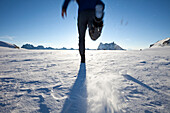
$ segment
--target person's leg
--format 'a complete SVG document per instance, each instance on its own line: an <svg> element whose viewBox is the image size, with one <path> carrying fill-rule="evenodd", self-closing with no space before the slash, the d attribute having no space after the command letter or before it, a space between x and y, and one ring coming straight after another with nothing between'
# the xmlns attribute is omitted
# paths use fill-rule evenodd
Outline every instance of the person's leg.
<svg viewBox="0 0 170 113"><path fill-rule="evenodd" d="M85 63L85 35L87 27L88 22L87 24L88 20L87 22L86 12L80 12L78 16L78 25L79 39L79 51L81 58L81 62L84 63Z"/></svg>
<svg viewBox="0 0 170 113"><path fill-rule="evenodd" d="M88 16L88 28L91 29L93 28L93 21L95 17L95 10L90 10Z"/></svg>

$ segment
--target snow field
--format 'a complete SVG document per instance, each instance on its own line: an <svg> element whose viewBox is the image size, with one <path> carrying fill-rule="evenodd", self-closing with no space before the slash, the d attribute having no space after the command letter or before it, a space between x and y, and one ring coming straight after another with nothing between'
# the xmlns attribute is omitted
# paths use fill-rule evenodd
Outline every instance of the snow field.
<svg viewBox="0 0 170 113"><path fill-rule="evenodd" d="M149 113L153 112L168 113L170 109L170 60L169 47L148 49L141 51L86 51L86 64L79 64L80 60L78 51L46 50L27 50L21 49L19 50L0 47L0 66L1 64L0 73L0 112L16 112L14 113L24 112L63 113L115 113L132 112Z"/></svg>

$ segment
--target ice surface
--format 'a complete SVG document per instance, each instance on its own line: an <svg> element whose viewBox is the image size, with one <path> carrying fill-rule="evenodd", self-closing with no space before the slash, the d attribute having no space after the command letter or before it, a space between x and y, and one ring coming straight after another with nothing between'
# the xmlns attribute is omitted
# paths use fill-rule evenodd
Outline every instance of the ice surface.
<svg viewBox="0 0 170 113"><path fill-rule="evenodd" d="M0 47L0 113L15 113L24 112L28 113L33 112L50 113L122 113L126 112L139 113L148 113L155 112L168 113L170 109L170 53L169 55L170 47L148 49L141 51L99 51L95 50L86 51L86 64L80 64L80 60L78 51L64 50L30 50L6 48Z"/></svg>

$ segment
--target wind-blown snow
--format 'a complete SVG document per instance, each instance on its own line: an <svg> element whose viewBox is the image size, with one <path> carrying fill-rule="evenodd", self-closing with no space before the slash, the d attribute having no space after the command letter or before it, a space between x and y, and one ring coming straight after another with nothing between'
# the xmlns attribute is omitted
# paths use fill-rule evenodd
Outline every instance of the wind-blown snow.
<svg viewBox="0 0 170 113"><path fill-rule="evenodd" d="M0 47L0 66L1 64L0 73L0 112L4 113L11 112L20 113L18 112L23 112L64 113L115 113L129 112L140 113L138 112L147 113L155 112L168 113L170 110L170 60L169 47L148 49L141 51L98 51L96 50L86 51L86 64L80 64L78 51L46 50L28 50L18 49L20 50Z"/></svg>

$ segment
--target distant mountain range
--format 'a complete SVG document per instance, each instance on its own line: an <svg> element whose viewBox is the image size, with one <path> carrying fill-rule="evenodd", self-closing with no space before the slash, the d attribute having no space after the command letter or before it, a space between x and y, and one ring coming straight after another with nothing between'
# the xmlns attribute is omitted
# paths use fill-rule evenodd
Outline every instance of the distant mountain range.
<svg viewBox="0 0 170 113"><path fill-rule="evenodd" d="M168 38L161 40L156 42L156 43L150 45L150 49L151 48L159 47L170 46L170 38Z"/></svg>
<svg viewBox="0 0 170 113"><path fill-rule="evenodd" d="M31 44L24 44L21 48L27 49L38 50L77 50L79 49L69 48L70 49L63 47L64 48L59 48L45 47L42 45L35 46ZM97 50L125 50L123 49L119 46L113 42L114 43L104 43L106 44L100 43L99 45L97 49ZM3 41L0 41L0 46L3 47L14 48L18 48L19 50L19 47L17 45L8 43ZM96 49L92 49L86 48L86 50L96 50Z"/></svg>
<svg viewBox="0 0 170 113"><path fill-rule="evenodd" d="M48 50L76 50L74 48L70 48L70 49L64 47L62 48L55 48L49 47L45 47L42 45L38 45L36 48L34 45L30 44L25 44L20 48L31 49L35 49Z"/></svg>
<svg viewBox="0 0 170 113"><path fill-rule="evenodd" d="M64 48L59 48L45 47L41 45L39 45L36 47L30 44L25 44L20 48L31 49L39 49L43 50L41 49L52 50L76 50L78 49L70 48L70 49L63 47ZM97 50L125 50L118 45L113 42L114 43L104 43L106 44L100 43L99 45L97 49ZM96 49L92 49L86 48L86 50L96 50Z"/></svg>
<svg viewBox="0 0 170 113"><path fill-rule="evenodd" d="M44 50L76 50L78 49L70 48L69 49L64 47L63 48L59 48L45 47L42 45L38 45L37 47L31 44L25 44L20 48L29 49L37 49L41 50L39 49ZM111 43L100 43L97 49L97 50L126 50L124 49L118 45L113 42ZM170 46L170 38L168 38L161 40L156 42L156 43L150 45L150 49L151 48L159 47ZM14 48L18 48L19 50L19 47L17 45L8 43L3 41L0 41L0 46L3 47ZM96 50L96 49L92 49L86 48L86 50Z"/></svg>
<svg viewBox="0 0 170 113"><path fill-rule="evenodd" d="M98 50L125 50L118 45L113 42L111 43L104 43L106 44L100 43L97 49Z"/></svg>
<svg viewBox="0 0 170 113"><path fill-rule="evenodd" d="M30 44L25 44L20 48L29 49L33 49L46 50L77 50L79 49L69 48L64 48L66 47L60 48L55 48L49 47L45 47L42 45L38 45L36 48L34 45ZM95 50L93 49L85 48L87 49L85 50Z"/></svg>

